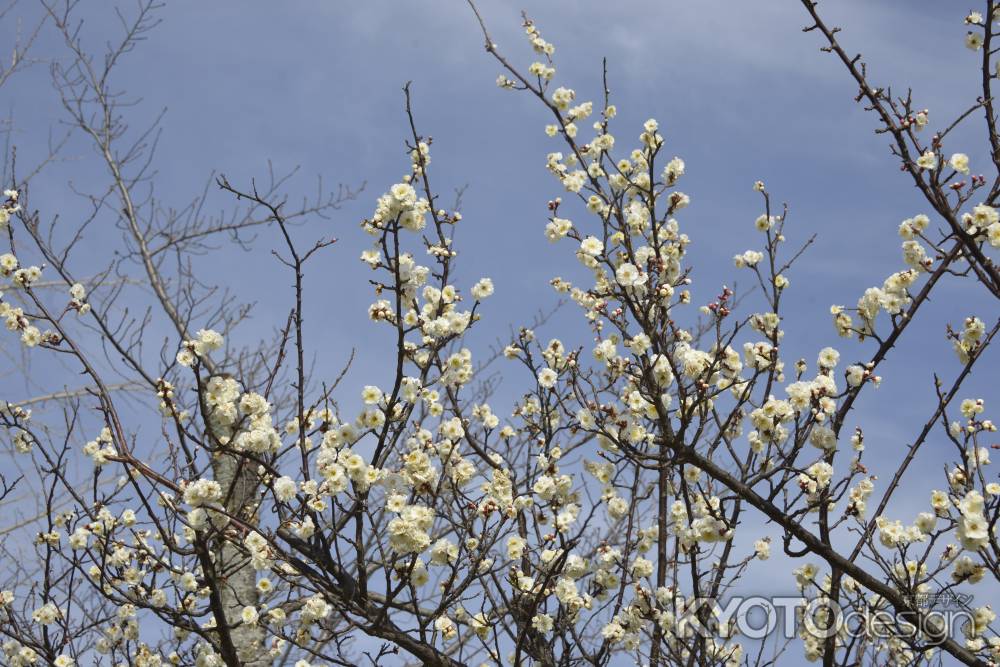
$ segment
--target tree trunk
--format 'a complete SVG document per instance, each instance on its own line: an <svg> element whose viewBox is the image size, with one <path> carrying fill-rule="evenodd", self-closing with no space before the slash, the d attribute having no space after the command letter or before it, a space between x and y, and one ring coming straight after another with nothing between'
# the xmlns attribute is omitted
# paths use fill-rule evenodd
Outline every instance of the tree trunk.
<svg viewBox="0 0 1000 667"><path fill-rule="evenodd" d="M247 625L242 622L241 613L244 607L249 606L259 609L259 598L256 586L256 572L238 548L227 540L223 540L213 548L213 557L220 579L218 583L227 625L241 665L247 667L267 667L273 663L268 654L262 621L255 625ZM259 520L256 503L256 476L244 460L242 467L240 458L229 454L222 454L213 461L215 478L228 498L225 504L227 512L256 527Z"/></svg>

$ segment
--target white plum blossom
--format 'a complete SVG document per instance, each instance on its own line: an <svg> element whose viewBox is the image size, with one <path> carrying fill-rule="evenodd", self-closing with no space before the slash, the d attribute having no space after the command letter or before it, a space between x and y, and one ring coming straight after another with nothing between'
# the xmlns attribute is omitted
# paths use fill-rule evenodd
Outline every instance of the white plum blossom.
<svg viewBox="0 0 1000 667"><path fill-rule="evenodd" d="M493 294L494 288L492 280L488 278L483 278L474 285L472 289L472 296L478 300L485 299Z"/></svg>

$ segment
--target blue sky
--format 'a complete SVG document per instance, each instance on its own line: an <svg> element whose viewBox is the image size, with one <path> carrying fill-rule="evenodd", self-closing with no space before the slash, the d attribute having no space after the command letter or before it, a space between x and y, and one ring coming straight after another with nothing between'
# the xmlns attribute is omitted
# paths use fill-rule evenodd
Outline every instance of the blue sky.
<svg viewBox="0 0 1000 667"><path fill-rule="evenodd" d="M474 18L460 0L411 3L365 2L212 3L170 2L158 14L162 22L124 63L117 83L142 101L128 111L134 129L145 125L164 107L167 111L157 152L156 194L165 205L182 207L198 194L212 171L222 171L237 185L263 175L270 159L278 172L301 168L289 189L292 198L313 192L318 174L329 184L367 185L366 192L328 220L315 220L298 230L302 242L331 234L340 241L312 264L307 282L307 338L332 376L353 345L359 348L353 386L385 380L384 346L367 343L387 334L365 322L372 295L358 255L370 242L356 224L373 210L373 200L406 171L403 141L408 137L401 87L411 80L419 130L434 137L432 181L445 202L453 188L466 186L459 239L459 286L490 275L498 287L471 342L484 346L558 300L546 284L553 275L579 276L570 249L549 244L543 237L547 200L564 193L544 170L545 153L560 147L542 133L547 116L534 99L495 88L498 66L485 54ZM760 212L760 201L749 185L763 178L776 201L790 204L788 234L793 243L817 234L817 241L791 275L786 324L788 357L814 359L819 348L832 343L850 360L870 353L869 347L838 340L827 315L830 303L853 304L862 291L902 266L896 229L900 220L927 209L889 154L886 139L874 135L875 119L852 100L856 89L834 57L819 52L819 35L802 33L806 12L795 2L724 3L622 2L614 12L590 2L483 3L482 11L502 51L524 66L532 60L519 23L522 5L556 48L557 83L575 88L581 100L600 93L601 57L607 57L612 93L620 111L616 134L630 144L646 117L658 117L670 152L685 158L688 173L681 185L694 202L679 219L692 239L695 302L706 301L740 276L731 266L732 254L760 244L751 222ZM844 27L842 43L865 54L876 82L912 88L918 104L931 110L932 127L940 127L975 101L976 57L962 46L962 11L935 2L831 2L826 20ZM884 434L887 449L897 451L929 407L931 372L953 373L958 367L943 337L944 327L989 304L970 282L948 283L886 367L886 383L863 406L868 437ZM247 342L285 321L289 276L263 251L280 241L263 234L254 253L230 253L200 265L208 281L230 286L244 299L260 303L251 324L241 332ZM28 155L62 119L42 66L27 71L9 102L22 131L21 149ZM71 144L64 153L72 160L56 166L35 184L34 203L70 216L76 204L66 185L104 178L87 146ZM90 44L95 48L114 30L104 9L86 17ZM585 336L572 307L539 335ZM972 139L951 145L972 155L973 169L985 162ZM230 208L228 196L212 192L208 208ZM36 50L42 57L62 53L46 40Z"/></svg>
<svg viewBox="0 0 1000 667"><path fill-rule="evenodd" d="M472 341L475 353L557 301L547 280L578 275L570 249L545 241L546 201L563 193L544 169L545 154L559 147L542 132L548 118L535 99L496 88L497 65L484 52L478 27L463 0L324 2L318 0L197 2L176 0L158 11L162 22L124 63L117 83L141 101L127 112L136 129L167 109L157 153L157 196L167 205L182 207L198 194L212 171L224 172L236 186L264 173L269 159L278 171L301 168L288 190L294 196L311 193L318 174L329 184L368 185L364 193L328 220L314 220L296 231L303 240L333 235L340 241L312 265L307 282L306 340L315 347L319 371L333 377L353 346L359 353L348 389L386 381L387 332L369 326L365 313L372 296L359 254L370 242L356 224L373 209L374 199L406 172L403 141L408 135L401 87L411 80L418 128L434 137L432 179L444 202L453 188L466 186L459 239L459 286L490 275L498 288ZM556 48L557 84L576 88L579 100L598 98L602 57L607 57L611 89L620 113L615 133L629 146L647 117L658 118L670 152L688 163L682 186L693 202L679 219L692 240L695 302L706 302L735 277L731 255L760 245L751 222L762 212L751 182L763 178L775 200L789 202L788 234L793 243L817 234L816 243L792 273L785 327L788 362L834 344L849 361L869 355L872 347L838 340L827 312L832 303L853 304L862 291L903 266L896 229L900 221L928 208L889 154L887 140L872 133L876 120L852 100L857 91L837 60L819 51L820 35L800 32L808 17L794 0L596 2L522 0L482 2L481 10L501 51L525 68L531 60L518 13L524 8ZM829 23L843 25L842 43L866 56L874 82L912 89L918 105L931 109L931 128L940 128L976 101L976 57L962 46L964 5L923 0L841 1L820 6ZM988 321L995 309L974 284L956 281L946 284L884 368L885 383L856 412L868 438L868 458L877 467L897 460L932 408L931 379L935 369L948 381L959 369L943 331L974 312ZM233 253L200 265L207 281L230 285L242 299L259 302L252 322L240 334L246 343L285 322L290 277L263 251L280 240L264 231L253 254ZM62 117L43 62L14 80L3 100L18 124L15 140L26 163L43 154L49 131L58 133ZM63 154L71 160L51 166L34 184L33 205L71 219L78 206L66 183L86 186L103 178L88 146L72 141ZM897 517L909 522L932 487L941 486L945 443L932 437L922 462L904 480ZM87 41L95 48L114 31L108 2L85 7ZM985 164L978 113L949 146L972 156L973 172ZM587 336L571 306L558 315L539 336ZM981 371L963 395L997 398L991 378ZM65 56L49 33L38 44L34 54L45 59ZM98 258L108 229L98 229L86 254ZM224 194L212 193L209 206L221 210L232 204ZM990 354L981 368L996 368L997 354ZM516 375L505 386L516 392Z"/></svg>

